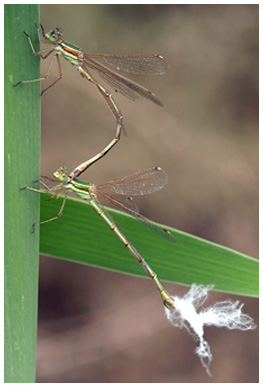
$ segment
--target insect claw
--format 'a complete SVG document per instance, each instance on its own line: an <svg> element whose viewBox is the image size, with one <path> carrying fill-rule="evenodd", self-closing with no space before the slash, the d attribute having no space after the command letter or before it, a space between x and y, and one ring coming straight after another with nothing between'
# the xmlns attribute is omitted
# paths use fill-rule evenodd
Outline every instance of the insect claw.
<svg viewBox="0 0 263 387"><path fill-rule="evenodd" d="M53 200L53 197L49 197L49 198L44 200L45 202Z"/></svg>
<svg viewBox="0 0 263 387"><path fill-rule="evenodd" d="M21 84L23 82L21 81L17 82L19 83L13 84L13 87L15 87Z"/></svg>

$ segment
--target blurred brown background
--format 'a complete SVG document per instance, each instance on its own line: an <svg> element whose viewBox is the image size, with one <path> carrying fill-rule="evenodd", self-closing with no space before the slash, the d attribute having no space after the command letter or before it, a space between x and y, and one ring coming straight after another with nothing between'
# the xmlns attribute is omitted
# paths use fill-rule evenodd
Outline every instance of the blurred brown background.
<svg viewBox="0 0 263 387"><path fill-rule="evenodd" d="M160 77L134 77L133 79L158 95L165 105L161 108L142 98L139 102L133 102L117 94L116 100L123 113L128 135L103 159L84 174L83 179L98 183L158 164L168 172L169 182L162 191L140 201L141 212L151 219L234 249L257 258L258 254L258 5L41 5L40 19L46 30L62 26L65 39L80 46L87 52L129 53L134 52L152 52L162 54L172 66L168 74ZM212 378L208 377L194 352L196 344L187 332L171 327L165 318L159 297L150 281L49 258L43 256L40 261L40 292L37 371L37 382L258 382L258 331L244 332L213 328L206 329L206 338L209 342L214 358L211 366ZM115 123L106 105L93 86L81 77L71 65L62 59L64 79L42 97L42 174L49 175L61 165L67 165L70 169L99 152L115 135ZM238 296L245 304L244 311L257 320L258 300ZM188 288L173 284L167 284L168 290L182 296ZM227 294L211 293L210 301L228 298ZM56 77L57 71L55 67L47 83ZM42 69L43 74L49 65L47 60Z"/></svg>

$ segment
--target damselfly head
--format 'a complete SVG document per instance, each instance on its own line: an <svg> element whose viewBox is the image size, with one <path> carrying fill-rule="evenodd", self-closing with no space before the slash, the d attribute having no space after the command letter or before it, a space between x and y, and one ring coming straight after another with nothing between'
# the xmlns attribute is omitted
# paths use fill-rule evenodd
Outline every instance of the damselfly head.
<svg viewBox="0 0 263 387"><path fill-rule="evenodd" d="M67 182L69 179L68 172L68 168L64 166L60 167L57 171L56 170L53 174L55 178L62 182Z"/></svg>
<svg viewBox="0 0 263 387"><path fill-rule="evenodd" d="M51 43L57 43L60 38L61 40L63 31L61 28L57 28L55 29L50 31L45 34L45 38Z"/></svg>

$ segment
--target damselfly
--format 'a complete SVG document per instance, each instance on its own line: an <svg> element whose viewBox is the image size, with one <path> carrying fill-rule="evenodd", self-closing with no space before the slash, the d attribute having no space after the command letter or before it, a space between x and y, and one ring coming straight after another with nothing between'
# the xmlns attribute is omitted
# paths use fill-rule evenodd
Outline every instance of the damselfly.
<svg viewBox="0 0 263 387"><path fill-rule="evenodd" d="M118 129L125 129L122 122L123 116L112 96L110 92L103 87L101 83L94 78L93 73L98 75L117 92L132 100L137 101L140 95L161 106L161 101L151 92L145 88L117 73L116 70L119 71L139 75L161 75L166 73L170 67L161 55L148 53L144 54L126 54L118 55L101 53L89 54L85 53L82 49L77 46L63 40L62 35L63 32L61 28L57 28L46 33L41 23L38 32L40 42L53 44L55 48L43 50L36 52L33 46L30 36L24 32L28 39L34 55L39 55L42 59L46 59L53 53L55 53L50 63L47 73L42 77L38 79L28 80L18 82L15 86L20 84L41 81L48 78L53 61L57 60L59 71L59 77L50 85L43 90L42 94L56 84L63 76L62 67L60 61L59 56L63 57L67 60L79 71L82 76L95 85L99 93L102 95L114 117L115 121L119 124ZM115 71L109 69L108 67L114 69Z"/></svg>
<svg viewBox="0 0 263 387"><path fill-rule="evenodd" d="M165 306L170 309L174 309L176 306L174 301L162 284L156 274L137 250L120 229L112 217L104 207L102 202L107 203L133 216L170 241L176 244L176 239L169 231L144 217L139 213L138 208L130 196L150 194L159 190L167 183L167 174L163 169L156 167L143 170L117 180L113 180L101 185L95 185L75 178L74 171L80 174L80 169L84 170L83 166L79 166L69 175L67 167L62 167L54 173L54 177L59 183L53 187L49 188L44 182L40 181L46 189L40 190L30 187L25 187L33 191L49 193L53 199L64 196L59 213L54 217L36 224L43 224L59 218L63 211L68 194L72 192L88 202L127 248L135 258L141 265L148 275L154 282L161 296Z"/></svg>

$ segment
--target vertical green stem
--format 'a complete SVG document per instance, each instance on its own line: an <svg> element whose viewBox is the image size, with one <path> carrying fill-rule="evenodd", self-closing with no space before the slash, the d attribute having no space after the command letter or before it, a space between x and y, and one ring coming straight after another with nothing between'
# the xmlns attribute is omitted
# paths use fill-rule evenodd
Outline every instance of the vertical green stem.
<svg viewBox="0 0 263 387"><path fill-rule="evenodd" d="M37 311L38 279L38 261L39 239L38 228L33 235L31 229L32 223L39 219L39 195L34 195L26 190L21 191L22 187L31 184L32 180L39 178L40 172L40 86L38 82L28 85L12 86L22 79L30 79L39 77L40 59L33 56L27 39L23 33L24 30L31 35L36 48L38 47L36 26L39 22L39 11L37 5L5 5L5 102L5 145L4 149L5 157L5 196L4 200L5 208L5 351L5 382L35 382L36 353Z"/></svg>

